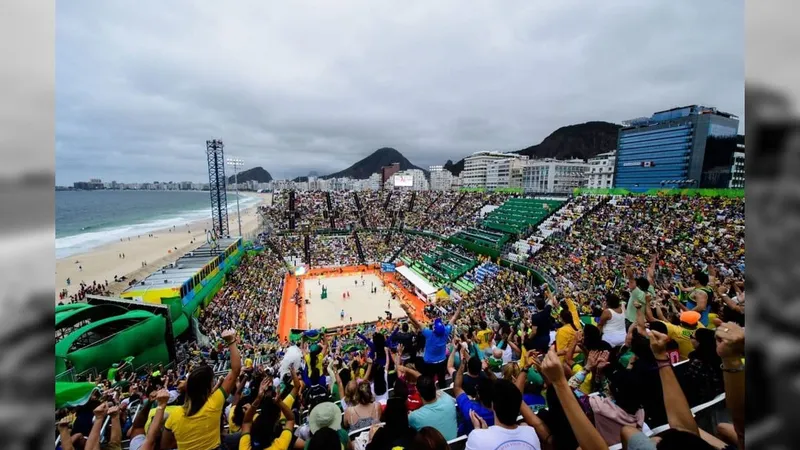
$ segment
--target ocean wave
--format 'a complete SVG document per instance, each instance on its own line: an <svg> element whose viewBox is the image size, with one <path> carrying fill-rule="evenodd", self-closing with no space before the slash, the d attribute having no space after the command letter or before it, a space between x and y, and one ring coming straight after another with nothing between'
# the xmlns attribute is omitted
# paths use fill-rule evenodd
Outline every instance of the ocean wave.
<svg viewBox="0 0 800 450"><path fill-rule="evenodd" d="M55 242L56 259L60 259L85 252L97 247L124 239L175 226L183 226L188 223L200 220L211 219L210 210L206 209L179 212L173 217L164 217L141 223L123 225L115 228L93 230L92 227L86 227L86 231L79 234L57 238ZM259 198L251 196L241 196L240 201L240 209L249 208L258 202ZM228 206L229 213L235 214L236 210L235 195L233 199L229 199Z"/></svg>

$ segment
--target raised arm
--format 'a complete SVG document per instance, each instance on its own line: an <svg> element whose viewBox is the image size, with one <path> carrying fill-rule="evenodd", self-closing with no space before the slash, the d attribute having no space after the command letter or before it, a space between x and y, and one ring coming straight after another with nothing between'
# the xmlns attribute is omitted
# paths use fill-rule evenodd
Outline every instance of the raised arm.
<svg viewBox="0 0 800 450"><path fill-rule="evenodd" d="M553 386L569 423L582 450L607 450L608 448L605 441L583 411L580 406L564 375L564 370L555 349L551 347L542 364L543 373Z"/></svg>
<svg viewBox="0 0 800 450"><path fill-rule="evenodd" d="M463 354L458 368L455 374L453 389L453 397L456 398L462 393L464 392L462 387L463 385L463 373L465 364L465 360ZM452 356L457 350L456 348L451 354L451 362L452 360Z"/></svg>
<svg viewBox="0 0 800 450"><path fill-rule="evenodd" d="M726 397L726 405L731 414L734 427L739 443L739 448L744 449L745 395L745 377L744 364L741 360L744 356L745 336L744 328L733 322L722 323L718 318L715 322L716 328L717 352L724 362L722 366Z"/></svg>
<svg viewBox="0 0 800 450"><path fill-rule="evenodd" d="M744 312L744 308L731 299L727 294L728 290L728 286L724 285L718 289L718 293L720 297L727 306L731 309L741 314L745 313Z"/></svg>
<svg viewBox="0 0 800 450"><path fill-rule="evenodd" d="M655 286L656 282L655 281L655 272L658 258L658 254L657 252L652 255L648 268L646 276L648 280L651 285Z"/></svg>
<svg viewBox="0 0 800 450"><path fill-rule="evenodd" d="M463 302L459 302L456 311L452 317L451 318L449 322L450 325L453 326L460 316L462 308Z"/></svg>
<svg viewBox="0 0 800 450"><path fill-rule="evenodd" d="M93 411L94 419L90 433L85 445L85 450L100 450L100 434L104 423L108 413L108 404L104 401Z"/></svg>
<svg viewBox="0 0 800 450"><path fill-rule="evenodd" d="M524 401L521 403L520 412L525 423L530 426L533 427L540 440L542 450L550 450L554 448L552 434L547 426L531 409Z"/></svg>
<svg viewBox="0 0 800 450"><path fill-rule="evenodd" d="M650 345L657 362L663 390L664 403L670 428L678 429L699 435L699 430L695 421L688 403L673 371L669 358L666 351L666 345L668 341L668 336L654 330L650 330Z"/></svg>
<svg viewBox="0 0 800 450"><path fill-rule="evenodd" d="M235 388L237 380L241 372L242 364L241 355L237 344L238 336L234 330L229 329L222 333L222 337L225 341L231 353L231 368L224 380L221 386L226 395L232 392Z"/></svg>
<svg viewBox="0 0 800 450"><path fill-rule="evenodd" d="M411 311L409 309L408 305L402 302L401 303L401 307L406 313L409 320L409 321L414 328L419 331L422 330L422 326L420 324L413 315Z"/></svg>
<svg viewBox="0 0 800 450"><path fill-rule="evenodd" d="M162 425L163 423L165 409L168 403L169 397L169 392L163 388L156 395L156 399L158 406L156 407L156 411L146 435L145 441L140 450L155 450L156 446L156 441Z"/></svg>
<svg viewBox="0 0 800 450"><path fill-rule="evenodd" d="M74 450L72 443L72 438L69 427L70 421L69 417L64 417L59 421L57 425L60 438L60 444L62 450Z"/></svg>
<svg viewBox="0 0 800 450"><path fill-rule="evenodd" d="M258 395L246 412L243 419L242 428L242 434L249 434L252 428L253 421L262 401L271 382L269 379L264 379L259 387ZM284 403L279 399L274 399L278 405L282 405Z"/></svg>

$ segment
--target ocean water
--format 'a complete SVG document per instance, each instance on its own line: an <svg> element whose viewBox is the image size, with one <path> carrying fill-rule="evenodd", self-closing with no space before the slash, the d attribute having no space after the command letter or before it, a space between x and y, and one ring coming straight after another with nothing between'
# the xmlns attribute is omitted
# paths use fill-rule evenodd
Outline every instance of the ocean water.
<svg viewBox="0 0 800 450"><path fill-rule="evenodd" d="M56 259L84 252L96 247L124 238L143 234L175 225L180 226L192 221L210 219L210 194L206 191L56 191L55 195ZM259 201L256 197L242 195L239 200L241 210ZM236 213L236 193L228 193L228 211Z"/></svg>

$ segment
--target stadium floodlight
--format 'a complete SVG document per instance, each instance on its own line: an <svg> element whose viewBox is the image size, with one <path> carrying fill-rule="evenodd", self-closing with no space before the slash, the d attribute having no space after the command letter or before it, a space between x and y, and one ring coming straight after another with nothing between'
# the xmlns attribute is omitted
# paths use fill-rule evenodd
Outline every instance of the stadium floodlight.
<svg viewBox="0 0 800 450"><path fill-rule="evenodd" d="M238 170L242 167L244 163L242 159L238 158L227 158L226 161L227 164L233 167L234 171L234 180L236 193L237 215L238 220L239 236L242 237L242 231L241 216L239 202L238 175Z"/></svg>

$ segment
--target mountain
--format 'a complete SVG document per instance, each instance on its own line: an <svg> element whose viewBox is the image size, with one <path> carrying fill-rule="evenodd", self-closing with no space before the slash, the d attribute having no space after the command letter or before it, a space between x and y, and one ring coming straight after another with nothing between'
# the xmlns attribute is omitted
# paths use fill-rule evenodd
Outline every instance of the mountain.
<svg viewBox="0 0 800 450"><path fill-rule="evenodd" d="M423 170L428 176L428 171L414 165L399 152L393 148L388 148L384 147L377 150L370 155L347 168L338 172L320 177L324 179L347 177L355 179L368 179L373 173L380 172L381 167L390 165L393 163L400 163L400 170L418 169Z"/></svg>
<svg viewBox="0 0 800 450"><path fill-rule="evenodd" d="M615 149L617 145L618 132L622 125L599 121L593 121L559 128L548 136L539 144L514 152L522 155L526 155L532 158L547 158L566 159L577 158L586 160L599 154Z"/></svg>
<svg viewBox="0 0 800 450"><path fill-rule="evenodd" d="M266 183L273 180L271 175L266 170L261 167L257 167L238 173L238 182L243 183L249 181L254 181L260 183ZM234 176L230 176L227 182L231 184L235 182Z"/></svg>
<svg viewBox="0 0 800 450"><path fill-rule="evenodd" d="M600 153L616 149L618 132L622 125L599 121L589 122L561 127L549 135L539 144L512 152L528 156L532 159L540 158L572 159L570 158L588 159ZM457 177L464 168L464 158L456 163L448 162L443 166Z"/></svg>

